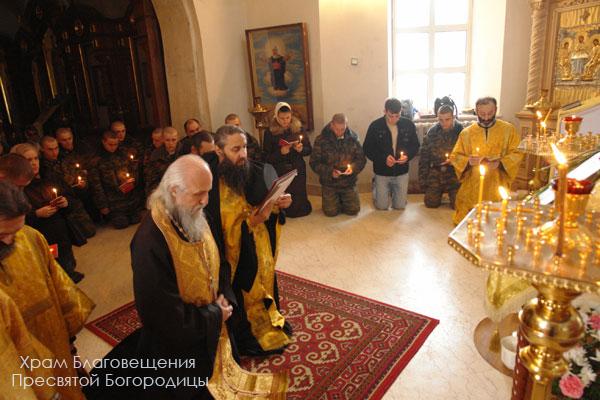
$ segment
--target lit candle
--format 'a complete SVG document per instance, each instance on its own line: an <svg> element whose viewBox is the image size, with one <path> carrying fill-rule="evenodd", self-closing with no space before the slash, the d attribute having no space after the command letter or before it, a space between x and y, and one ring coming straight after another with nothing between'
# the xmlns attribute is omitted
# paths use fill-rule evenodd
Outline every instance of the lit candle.
<svg viewBox="0 0 600 400"><path fill-rule="evenodd" d="M301 135L299 135L299 141L301 142L303 140L303 136Z"/></svg>
<svg viewBox="0 0 600 400"><path fill-rule="evenodd" d="M557 255L562 257L565 237L565 221L566 211L565 207L566 203L567 181L567 159L558 149L554 143L550 143L553 151L554 156L558 163L558 170L559 174L558 181L558 189L555 200L555 206L559 213L558 228L559 226L556 254Z"/></svg>
<svg viewBox="0 0 600 400"><path fill-rule="evenodd" d="M478 147L476 147L475 152L475 156L479 156L480 148Z"/></svg>
<svg viewBox="0 0 600 400"><path fill-rule="evenodd" d="M479 185L478 204L479 220L481 220L481 213L483 208L482 205L483 197L484 179L486 171L486 169L484 165L479 165L480 179Z"/></svg>
<svg viewBox="0 0 600 400"><path fill-rule="evenodd" d="M78 163L76 163L75 166L78 170L80 168L80 164Z"/></svg>
<svg viewBox="0 0 600 400"><path fill-rule="evenodd" d="M545 121L542 121L540 124L541 135L545 136L546 134L546 129L547 125Z"/></svg>
<svg viewBox="0 0 600 400"><path fill-rule="evenodd" d="M500 186L498 190L500 195L502 199L501 210L501 216L503 219L506 218L507 211L507 207L509 196L508 191L502 186Z"/></svg>
<svg viewBox="0 0 600 400"><path fill-rule="evenodd" d="M78 184L81 184L82 182L82 177L80 176L77 177Z"/></svg>
<svg viewBox="0 0 600 400"><path fill-rule="evenodd" d="M537 110L539 111L536 111L536 115L538 120L541 120L543 117L543 113L542 115L541 111Z"/></svg>
<svg viewBox="0 0 600 400"><path fill-rule="evenodd" d="M400 153L400 157L398 158L402 159L404 155L404 153L402 150Z"/></svg>
<svg viewBox="0 0 600 400"><path fill-rule="evenodd" d="M130 178L130 174L128 173L126 173L126 178L129 179Z"/></svg>
<svg viewBox="0 0 600 400"><path fill-rule="evenodd" d="M347 167L346 172L349 173L351 167L350 164L347 164Z"/></svg>
<svg viewBox="0 0 600 400"><path fill-rule="evenodd" d="M54 198L55 200L58 196L58 192L57 188L52 188L53 196L54 194Z"/></svg>
<svg viewBox="0 0 600 400"><path fill-rule="evenodd" d="M449 153L445 153L446 161L447 163L449 160Z"/></svg>
<svg viewBox="0 0 600 400"><path fill-rule="evenodd" d="M131 160L134 160L134 155L133 154L129 154L131 155L129 156Z"/></svg>

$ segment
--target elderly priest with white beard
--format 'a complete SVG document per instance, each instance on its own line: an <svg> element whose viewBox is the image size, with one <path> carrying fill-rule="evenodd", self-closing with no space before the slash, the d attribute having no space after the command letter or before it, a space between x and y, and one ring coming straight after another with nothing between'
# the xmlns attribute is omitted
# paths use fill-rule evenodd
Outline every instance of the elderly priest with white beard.
<svg viewBox="0 0 600 400"><path fill-rule="evenodd" d="M249 398L279 398L284 396L287 386L286 374L258 374L242 370L234 358L226 321L232 315L235 299L230 284L229 264L220 260L219 252L203 213L212 184L212 175L206 162L196 155L184 155L171 164L148 201L150 212L140 225L131 243L134 293L136 305L143 327L128 338L110 354L108 358L136 358L140 360L168 360L167 366L156 371L145 381L153 384L142 392L138 387L123 388L122 393L116 393L116 387L109 395L89 397L94 398L186 399L233 398L238 393L247 393ZM147 377L149 369L120 369L119 374Z"/></svg>

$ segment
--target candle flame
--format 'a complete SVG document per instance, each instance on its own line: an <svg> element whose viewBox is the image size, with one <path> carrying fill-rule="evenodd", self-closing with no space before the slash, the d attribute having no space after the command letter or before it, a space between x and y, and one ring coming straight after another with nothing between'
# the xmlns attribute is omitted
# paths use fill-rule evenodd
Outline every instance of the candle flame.
<svg viewBox="0 0 600 400"><path fill-rule="evenodd" d="M79 176L76 178L80 181L83 179L81 178L83 177Z"/></svg>
<svg viewBox="0 0 600 400"><path fill-rule="evenodd" d="M79 168L81 166L79 165L81 164L77 163L75 164L76 168Z"/></svg>
<svg viewBox="0 0 600 400"><path fill-rule="evenodd" d="M539 111L536 111L536 115L538 119L542 119L543 115L541 112L542 111L537 110Z"/></svg>
<svg viewBox="0 0 600 400"><path fill-rule="evenodd" d="M133 160L134 158L134 156L132 155L130 155L130 159Z"/></svg>
<svg viewBox="0 0 600 400"><path fill-rule="evenodd" d="M449 153L445 153L445 157L448 158L449 157Z"/></svg>
<svg viewBox="0 0 600 400"><path fill-rule="evenodd" d="M554 143L550 143L555 158L559 164L563 165L567 163L567 160L563 153L560 151Z"/></svg>
<svg viewBox="0 0 600 400"><path fill-rule="evenodd" d="M128 173L126 173L126 177L129 178L130 176L130 174Z"/></svg>
<svg viewBox="0 0 600 400"><path fill-rule="evenodd" d="M486 169L484 165L479 165L479 167L480 175L484 176L486 173Z"/></svg>
<svg viewBox="0 0 600 400"><path fill-rule="evenodd" d="M499 193L503 200L508 200L509 196L508 192L503 186L499 186Z"/></svg>
<svg viewBox="0 0 600 400"><path fill-rule="evenodd" d="M546 129L547 124L546 123L545 121L542 121L540 124L542 128Z"/></svg>
<svg viewBox="0 0 600 400"><path fill-rule="evenodd" d="M56 196L57 193L57 189L56 188L52 188L52 190Z"/></svg>
<svg viewBox="0 0 600 400"><path fill-rule="evenodd" d="M476 147L476 153L479 153L480 149L479 147Z"/></svg>

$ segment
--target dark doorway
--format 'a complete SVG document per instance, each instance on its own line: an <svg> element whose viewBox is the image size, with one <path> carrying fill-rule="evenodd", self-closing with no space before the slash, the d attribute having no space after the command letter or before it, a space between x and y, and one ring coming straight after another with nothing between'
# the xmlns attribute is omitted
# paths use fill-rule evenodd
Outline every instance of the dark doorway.
<svg viewBox="0 0 600 400"><path fill-rule="evenodd" d="M58 126L71 126L78 135L95 138L115 119L124 120L130 133L140 136L155 126L170 125L169 105L160 30L151 0L124 0L107 2L100 0L23 0L0 6L4 19L14 19L18 24L8 21L5 26L16 26L16 32L0 32L0 117L8 142L16 141L26 126L33 124L47 134L52 134Z"/></svg>

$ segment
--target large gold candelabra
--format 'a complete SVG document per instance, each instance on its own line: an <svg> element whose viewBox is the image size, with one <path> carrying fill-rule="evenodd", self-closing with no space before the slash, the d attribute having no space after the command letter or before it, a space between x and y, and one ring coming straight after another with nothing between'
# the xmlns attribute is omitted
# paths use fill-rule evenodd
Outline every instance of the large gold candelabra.
<svg viewBox="0 0 600 400"><path fill-rule="evenodd" d="M584 326L580 316L571 304L572 300L584 292L600 294L600 218L593 212L586 212L585 208L591 192L591 182L567 181L567 158L553 142L550 147L557 161L558 175L555 205L547 206L541 205L537 197L531 202L509 202L505 200L501 203L480 202L451 233L448 240L449 244L476 266L527 280L537 289L538 295L519 312L520 330L530 345L520 349L519 358L530 373L531 387L530 398L536 400L549 398L552 380L568 372L568 364L561 355L577 343L583 336Z"/></svg>

